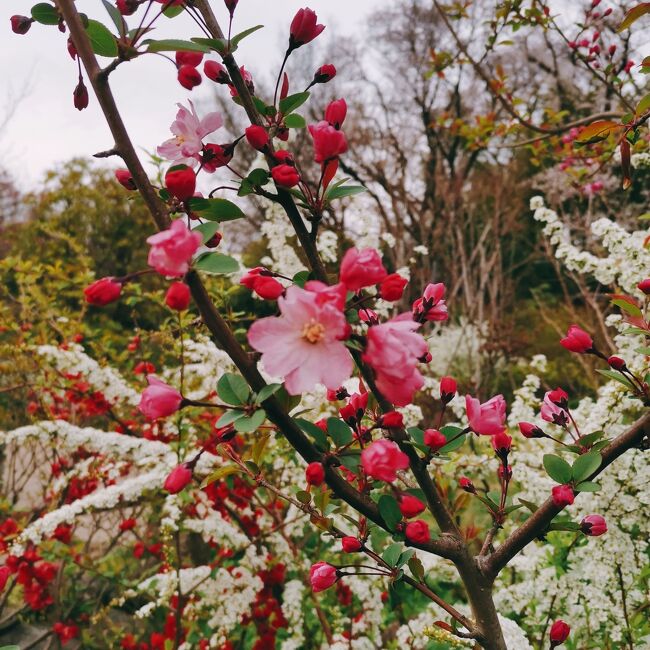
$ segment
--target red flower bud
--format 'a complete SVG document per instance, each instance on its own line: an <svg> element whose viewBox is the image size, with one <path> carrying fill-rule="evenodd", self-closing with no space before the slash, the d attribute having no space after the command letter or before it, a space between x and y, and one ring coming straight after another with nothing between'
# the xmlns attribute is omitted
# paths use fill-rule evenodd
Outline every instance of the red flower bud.
<svg viewBox="0 0 650 650"><path fill-rule="evenodd" d="M441 377L440 384L440 394L441 400L445 403L450 402L454 397L457 391L457 383L455 379L449 376Z"/></svg>
<svg viewBox="0 0 650 650"><path fill-rule="evenodd" d="M409 281L396 273L392 273L385 277L381 282L379 288L379 292L382 299L388 301L397 301L402 297L404 290Z"/></svg>
<svg viewBox="0 0 650 650"><path fill-rule="evenodd" d="M192 470L187 462L175 467L166 479L163 486L165 490L171 494L176 494L183 490L192 480Z"/></svg>
<svg viewBox="0 0 650 650"><path fill-rule="evenodd" d="M178 281L172 283L166 292L165 301L169 308L179 311L183 311L187 309L190 303L191 296L189 286L182 282Z"/></svg>
<svg viewBox="0 0 650 650"><path fill-rule="evenodd" d="M248 126L245 131L246 139L251 146L259 151L263 151L267 146L269 142L269 136L267 131L264 127L256 125Z"/></svg>
<svg viewBox="0 0 650 650"><path fill-rule="evenodd" d="M396 411L391 411L384 414L379 418L378 423L382 428L403 428L403 418L402 414Z"/></svg>
<svg viewBox="0 0 650 650"><path fill-rule="evenodd" d="M204 245L209 248L214 248L218 247L218 246L222 240L223 236L220 232L216 232Z"/></svg>
<svg viewBox="0 0 650 650"><path fill-rule="evenodd" d="M320 486L325 480L325 472L322 464L318 462L309 463L305 471L305 475L307 483L314 486Z"/></svg>
<svg viewBox="0 0 650 650"><path fill-rule="evenodd" d="M126 16L132 15L138 8L139 4L137 0L117 0L116 4L117 8L121 15Z"/></svg>
<svg viewBox="0 0 650 650"><path fill-rule="evenodd" d="M606 521L601 515L594 514L584 517L580 524L580 529L586 536L599 536L604 534L608 531Z"/></svg>
<svg viewBox="0 0 650 650"><path fill-rule="evenodd" d="M195 68L202 62L204 54L202 52L192 51L176 51L175 56L176 63L179 68L184 65L188 65Z"/></svg>
<svg viewBox="0 0 650 650"><path fill-rule="evenodd" d="M524 437L529 438L539 438L546 437L546 435L542 429L535 425L531 423L525 422L519 422L518 424L520 431Z"/></svg>
<svg viewBox="0 0 650 650"><path fill-rule="evenodd" d="M569 636L570 632L570 627L563 620L555 621L551 627L550 634L550 638L552 647L562 644Z"/></svg>
<svg viewBox="0 0 650 650"><path fill-rule="evenodd" d="M459 487L465 491L471 493L476 493L476 489L472 481L467 477L464 476L459 479Z"/></svg>
<svg viewBox="0 0 650 650"><path fill-rule="evenodd" d="M231 16L233 15L236 8L239 0L224 0L225 5L229 12Z"/></svg>
<svg viewBox="0 0 650 650"><path fill-rule="evenodd" d="M283 75L282 86L281 84L280 95L280 100L284 99L288 96L289 90L289 78L287 73L285 72Z"/></svg>
<svg viewBox="0 0 650 650"><path fill-rule="evenodd" d="M322 66L315 72L312 84L324 83L328 82L336 76L336 69L334 65L330 64L326 64Z"/></svg>
<svg viewBox="0 0 650 650"><path fill-rule="evenodd" d="M206 77L217 83L224 84L230 84L231 80L224 66L220 63L212 60L207 60L204 64L203 70Z"/></svg>
<svg viewBox="0 0 650 650"><path fill-rule="evenodd" d="M594 344L591 336L576 325L571 325L568 330L566 337L560 340L561 345L571 352L580 353L585 353L593 351L594 347Z"/></svg>
<svg viewBox="0 0 650 650"><path fill-rule="evenodd" d="M327 107L325 113L325 121L327 122L336 129L340 129L345 119L347 112L347 105L344 98L332 101Z"/></svg>
<svg viewBox="0 0 650 650"><path fill-rule="evenodd" d="M298 10L291 23L290 30L289 49L292 50L312 41L325 29L324 25L317 24L317 16L315 12L308 8Z"/></svg>
<svg viewBox="0 0 650 650"><path fill-rule="evenodd" d="M13 15L10 19L12 31L17 34L22 35L26 34L29 30L33 21L33 19L26 16L18 15Z"/></svg>
<svg viewBox="0 0 650 650"><path fill-rule="evenodd" d="M262 267L257 267L247 272L241 279L240 283L253 291L262 298L268 300L275 300L281 296L284 292L284 288L282 284L272 277L271 273Z"/></svg>
<svg viewBox="0 0 650 650"><path fill-rule="evenodd" d="M410 522L406 525L405 532L406 537L409 541L422 544L430 541L431 537L428 525L425 521L421 520L414 520L416 521Z"/></svg>
<svg viewBox="0 0 650 650"><path fill-rule="evenodd" d="M137 189L136 185L130 172L128 169L119 169L115 171L115 177L118 182L126 189L132 191Z"/></svg>
<svg viewBox="0 0 650 650"><path fill-rule="evenodd" d="M73 94L73 101L74 107L80 111L84 109L88 106L89 100L89 95L86 87L82 79L80 77L78 84L75 88Z"/></svg>
<svg viewBox="0 0 650 650"><path fill-rule="evenodd" d="M617 356L610 356L607 361L609 366L613 369L621 371L627 369L625 361L621 358Z"/></svg>
<svg viewBox="0 0 650 650"><path fill-rule="evenodd" d="M194 195L196 186L196 175L193 169L184 165L170 168L165 177L165 185L169 192L179 200L184 201L190 198Z"/></svg>
<svg viewBox="0 0 650 650"><path fill-rule="evenodd" d="M650 278L647 278L638 283L637 287L641 291L646 295L650 295Z"/></svg>
<svg viewBox="0 0 650 650"><path fill-rule="evenodd" d="M563 507L574 503L574 492L572 486L568 484L559 485L552 488L552 499L554 504L558 507Z"/></svg>
<svg viewBox="0 0 650 650"><path fill-rule="evenodd" d="M399 506L400 510L404 518L409 519L422 513L426 507L422 501L413 495L405 494L400 497Z"/></svg>
<svg viewBox="0 0 650 650"><path fill-rule="evenodd" d="M195 67L188 65L182 65L178 70L177 78L181 86L191 91L195 87L201 84L202 78L199 72Z"/></svg>
<svg viewBox="0 0 650 650"><path fill-rule="evenodd" d="M117 300L121 293L122 287L122 283L117 281L112 277L105 277L94 282L84 289L84 294L86 301L90 304L97 306L104 306Z"/></svg>
<svg viewBox="0 0 650 650"><path fill-rule="evenodd" d="M361 542L357 538L349 536L346 536L341 539L342 550L347 553L351 553L356 552L360 550L362 546Z"/></svg>
<svg viewBox="0 0 650 650"><path fill-rule="evenodd" d="M276 184L281 187L288 188L294 187L296 185L300 182L300 176L295 167L287 164L282 164L272 167L271 174Z"/></svg>
<svg viewBox="0 0 650 650"><path fill-rule="evenodd" d="M447 444L446 437L440 431L433 429L426 429L424 432L424 443L432 449L432 451L436 452Z"/></svg>

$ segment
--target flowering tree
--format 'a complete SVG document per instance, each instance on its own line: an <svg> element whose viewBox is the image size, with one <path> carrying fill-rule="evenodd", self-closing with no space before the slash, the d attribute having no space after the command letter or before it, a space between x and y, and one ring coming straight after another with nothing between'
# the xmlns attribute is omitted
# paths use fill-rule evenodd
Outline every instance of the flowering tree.
<svg viewBox="0 0 650 650"><path fill-rule="evenodd" d="M78 11L73 0L35 4L31 17L13 16L13 31L26 34L34 21L69 30L68 50L80 69L73 105L82 111L90 102L82 67L114 137L114 145L98 156L121 158L127 167L116 171L116 182L143 199L159 231L147 238L149 268L96 280L85 289L86 302L99 308L121 299L144 274L157 274L167 287L164 302L175 317L169 324L171 359L159 372L146 360L133 369L149 384L139 392L117 372L94 363L78 345L39 346L37 353L58 383L43 389L35 406L52 419L7 433L6 445L48 444L57 451L45 493L61 490L57 506L23 526L5 522L7 561L0 571L0 585L9 593L20 584L26 603L36 611L55 603L49 588L60 567L45 557L43 546L51 538L68 543L80 517L114 517L97 556L108 555L124 534L137 529L140 513L122 513L148 504L148 523L161 529L161 542L138 541L133 553L158 558L154 572L127 586L108 603L111 608L131 603L137 617L163 616L162 631L143 643L136 630L115 634L123 647L231 647L235 627L254 621L257 649L274 647L278 630L291 627L295 635L283 641L287 648L320 646L300 633L315 619L327 646L381 647L384 628L352 603L352 590L370 612L394 605L399 630L389 639L416 644L410 622L424 622L425 636L448 647L453 644L501 650L521 642L510 630L514 622L497 612L497 603L511 613L517 601L506 568L550 538L562 549L608 532L603 514L588 513L576 522L564 509L602 489L600 475L626 452L647 447L650 427L647 349L650 262L642 240L610 223L593 224L609 251L607 259L573 249L559 220L537 197L531 204L565 263L620 287L612 302L621 310L618 355L604 355L589 333L572 324L560 342L568 352L596 357L608 382L599 396L600 418L585 417L589 406L560 388L546 391L538 413L527 393L541 385L530 375L509 415L504 396L460 398L453 377L430 377L431 352L425 334L449 318L444 282L426 284L407 312L395 313L409 280L399 273L389 273L378 249L350 247L324 261L321 223L338 200L364 191L336 174L349 145L343 130L348 110L343 98L329 103L322 120L310 125L295 111L337 73L330 63L319 67L305 90L293 94L284 67L290 56L324 32L313 10L301 9L290 23L288 43L272 99L258 97L251 72L236 64L237 45L260 26L232 35L238 0L226 0L227 35L207 0L121 0L104 3L118 34ZM220 114L182 105L158 154L169 162L162 184L152 184L136 153L110 89L110 73L139 56L174 51L178 82L190 91L206 79L226 87L251 124L231 143L210 142L224 123ZM241 204L222 197L228 191L268 200L292 226L300 269L255 267L243 273L240 283L273 306L271 315L242 324L219 291L210 291L210 276L238 273L239 260L218 252L230 221L245 217ZM541 647L556 647L571 638L554 598L534 627ZM157 19L189 13L201 35L187 40L150 39ZM309 183L286 142L292 131L308 129L318 181ZM77 635L85 616L73 603L51 630L64 642ZM431 575L442 566L453 569L460 593L442 593ZM315 594L335 589L340 608L350 608L349 629L340 629L335 608ZM205 197L197 194L197 180L219 173L230 176ZM246 145L260 153L253 170L237 168L237 150ZM111 433L72 423L99 415L117 423ZM15 497L25 491L27 471L16 456L12 487ZM488 521L481 539L465 525L467 516ZM186 315L193 302L210 339L194 331L198 325ZM470 465L476 449L489 450L490 465ZM287 580L294 559L309 561L308 579L298 570ZM426 403L429 415L418 418L416 402ZM628 133L641 126L641 116L630 126L616 126ZM521 431L515 450L509 430ZM105 612L94 612L92 624L104 619ZM103 566L114 579L120 568ZM103 69L97 56L112 59ZM516 475L520 446L522 474Z"/></svg>

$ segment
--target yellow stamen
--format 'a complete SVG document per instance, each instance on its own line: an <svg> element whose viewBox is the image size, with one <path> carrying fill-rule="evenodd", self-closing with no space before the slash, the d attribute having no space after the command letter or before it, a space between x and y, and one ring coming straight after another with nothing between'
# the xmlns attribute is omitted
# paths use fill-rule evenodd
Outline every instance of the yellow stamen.
<svg viewBox="0 0 650 650"><path fill-rule="evenodd" d="M312 344L319 343L324 337L325 329L323 325L312 318L309 322L304 325L302 332L302 338Z"/></svg>

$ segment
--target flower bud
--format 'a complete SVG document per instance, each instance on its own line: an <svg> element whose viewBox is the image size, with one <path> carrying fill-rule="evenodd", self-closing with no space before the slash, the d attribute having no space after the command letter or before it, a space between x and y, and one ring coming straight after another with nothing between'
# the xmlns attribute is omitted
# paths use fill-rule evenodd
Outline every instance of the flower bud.
<svg viewBox="0 0 650 650"><path fill-rule="evenodd" d="M492 445L495 452L498 457L504 460L506 459L510 451L512 444L512 438L504 432L500 432L492 436Z"/></svg>
<svg viewBox="0 0 650 650"><path fill-rule="evenodd" d="M314 486L320 486L325 480L325 472L322 464L318 462L309 463L305 471L305 475L307 483Z"/></svg>
<svg viewBox="0 0 650 650"><path fill-rule="evenodd" d="M334 65L330 64L326 64L322 66L315 72L312 84L324 83L328 82L336 76L336 69Z"/></svg>
<svg viewBox="0 0 650 650"><path fill-rule="evenodd" d="M154 375L148 375L147 379L149 386L143 391L138 408L148 419L153 420L171 415L180 409L183 400L182 395L178 391L159 379Z"/></svg>
<svg viewBox="0 0 650 650"><path fill-rule="evenodd" d="M637 287L641 291L646 295L650 295L650 278L647 278L638 283Z"/></svg>
<svg viewBox="0 0 650 650"><path fill-rule="evenodd" d="M558 485L552 488L552 499L555 506L560 507L571 505L574 503L574 492L572 486L568 484Z"/></svg>
<svg viewBox="0 0 650 650"><path fill-rule="evenodd" d="M569 351L582 354L594 351L594 344L591 336L576 325L571 325L569 328L566 336L560 340L560 344Z"/></svg>
<svg viewBox="0 0 650 650"><path fill-rule="evenodd" d="M202 52L192 51L176 51L175 56L176 63L179 68L184 65L188 65L195 68L202 62L204 56Z"/></svg>
<svg viewBox="0 0 650 650"><path fill-rule="evenodd" d="M361 543L356 537L346 536L341 539L342 550L347 553L351 553L359 551L362 547Z"/></svg>
<svg viewBox="0 0 650 650"><path fill-rule="evenodd" d="M112 277L105 277L94 282L84 289L84 294L86 301L90 304L97 306L104 306L117 300L121 293L122 287L122 283L117 281Z"/></svg>
<svg viewBox="0 0 650 650"><path fill-rule="evenodd" d="M542 429L535 425L531 423L525 422L519 422L518 424L520 431L524 437L529 438L539 438L546 437L546 435Z"/></svg>
<svg viewBox="0 0 650 650"><path fill-rule="evenodd" d="M626 363L621 357L615 356L610 356L607 361L610 367L615 370L622 371L627 369Z"/></svg>
<svg viewBox="0 0 650 650"><path fill-rule="evenodd" d="M556 620L551 627L550 633L551 647L553 648L558 645L562 644L569 637L570 631L570 627L562 620Z"/></svg>
<svg viewBox="0 0 650 650"><path fill-rule="evenodd" d="M166 479L163 486L165 490L171 494L176 494L183 490L192 480L192 469L190 468L188 463L182 463L173 469Z"/></svg>
<svg viewBox="0 0 650 650"><path fill-rule="evenodd" d="M256 125L248 126L245 131L246 139L251 146L259 151L263 151L268 146L269 140L269 136L267 131L264 127Z"/></svg>
<svg viewBox="0 0 650 650"><path fill-rule="evenodd" d="M218 246L222 240L223 236L220 232L216 232L204 245L209 248L214 248L218 247Z"/></svg>
<svg viewBox="0 0 650 650"><path fill-rule="evenodd" d="M441 377L440 384L440 396L442 401L446 404L450 402L454 397L457 391L457 383L455 379L449 376Z"/></svg>
<svg viewBox="0 0 650 650"><path fill-rule="evenodd" d="M229 12L231 16L233 15L236 8L239 0L224 0L225 5Z"/></svg>
<svg viewBox="0 0 650 650"><path fill-rule="evenodd" d="M179 84L188 90L191 90L195 87L201 84L202 80L200 73L195 67L188 65L183 65L179 67L177 77Z"/></svg>
<svg viewBox="0 0 650 650"><path fill-rule="evenodd" d="M191 297L190 290L187 284L178 281L171 284L166 293L165 301L169 308L179 311L185 311L189 306Z"/></svg>
<svg viewBox="0 0 650 650"><path fill-rule="evenodd" d="M211 60L207 60L204 64L203 70L206 77L217 83L224 84L230 84L231 80L225 67L221 63Z"/></svg>
<svg viewBox="0 0 650 650"><path fill-rule="evenodd" d="M290 28L289 49L292 50L312 41L325 29L324 25L317 24L317 14L312 10L308 8L304 8L298 10L291 23Z"/></svg>
<svg viewBox="0 0 650 650"><path fill-rule="evenodd" d="M332 101L327 107L325 113L325 121L338 130L340 129L345 119L347 112L347 105L344 98Z"/></svg>
<svg viewBox="0 0 650 650"><path fill-rule="evenodd" d="M399 501L399 508L404 518L409 519L420 514L425 510L426 506L421 500L414 496L409 494L403 494Z"/></svg>
<svg viewBox="0 0 650 650"><path fill-rule="evenodd" d="M134 181L130 171L127 169L119 169L115 171L115 177L118 182L126 189L132 191L136 190L137 188Z"/></svg>
<svg viewBox="0 0 650 650"><path fill-rule="evenodd" d="M288 188L294 187L296 185L300 182L300 176L295 167L287 164L282 164L272 167L271 174L276 184L281 187Z"/></svg>
<svg viewBox="0 0 650 650"><path fill-rule="evenodd" d="M79 81L73 92L73 101L74 107L80 111L84 109L88 106L89 102L89 96L88 91L82 79L79 77Z"/></svg>
<svg viewBox="0 0 650 650"><path fill-rule="evenodd" d="M464 476L459 479L459 487L463 490L469 493L476 494L476 489L472 481L467 477Z"/></svg>
<svg viewBox="0 0 650 650"><path fill-rule="evenodd" d="M396 411L391 411L384 414L379 418L378 423L382 428L388 428L386 429L395 428L402 428L404 423L402 414Z"/></svg>
<svg viewBox="0 0 650 650"><path fill-rule="evenodd" d="M196 175L193 169L185 165L170 168L165 177L165 185L171 195L182 201L185 201L193 196L196 188Z"/></svg>
<svg viewBox="0 0 650 650"><path fill-rule="evenodd" d="M132 15L138 8L139 6L138 0L117 0L116 4L117 8L121 15L126 16Z"/></svg>
<svg viewBox="0 0 650 650"><path fill-rule="evenodd" d="M601 515L593 514L583 518L580 524L580 529L582 533L588 536L599 536L604 534L608 531L606 521Z"/></svg>
<svg viewBox="0 0 650 650"><path fill-rule="evenodd" d="M379 293L382 299L388 301L393 302L401 299L405 288L409 281L396 273L393 273L386 276L381 282L379 286Z"/></svg>
<svg viewBox="0 0 650 650"><path fill-rule="evenodd" d="M410 522L406 525L405 532L406 537L409 541L422 544L430 541L431 537L429 528L426 522L422 520L417 520Z"/></svg>
<svg viewBox="0 0 650 650"><path fill-rule="evenodd" d="M33 19L26 16L18 15L13 15L10 19L12 31L17 34L22 35L26 34L29 30L32 24Z"/></svg>
<svg viewBox="0 0 650 650"><path fill-rule="evenodd" d="M310 582L313 592L317 593L318 592L323 591L334 585L338 579L338 572L335 567L325 562L318 562L310 567Z"/></svg>
<svg viewBox="0 0 650 650"><path fill-rule="evenodd" d="M424 432L424 443L431 448L432 451L436 452L447 444L446 437L440 431L433 429L426 429Z"/></svg>

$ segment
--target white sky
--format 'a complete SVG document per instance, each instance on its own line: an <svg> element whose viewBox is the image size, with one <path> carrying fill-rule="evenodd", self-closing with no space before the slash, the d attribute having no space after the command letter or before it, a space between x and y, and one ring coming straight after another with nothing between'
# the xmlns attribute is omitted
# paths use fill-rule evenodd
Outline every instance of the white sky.
<svg viewBox="0 0 650 650"><path fill-rule="evenodd" d="M23 190L37 188L45 171L74 156L87 156L110 147L113 142L97 103L91 93L90 107L80 112L73 107L72 94L77 78L77 67L66 51L67 35L60 34L57 28L34 23L26 36L15 35L10 29L9 19L12 14L28 15L35 0L4 0L0 5L0 116L26 88L26 94L4 133L0 133L0 150L3 162ZM262 78L277 70L282 54L279 45L288 35L290 21L299 8L308 6L317 12L320 22L329 26L318 39L327 39L331 33L352 35L362 27L364 16L377 7L377 0L240 0L235 16L234 34L259 23L266 27L242 42L236 55L237 61ZM111 76L111 85L127 127L135 144L150 151L169 136L169 126L176 112L176 102L209 98L216 85L204 78L203 84L189 93L177 83L171 64L159 57L150 55L122 65ZM163 17L153 38L187 38L199 35L194 23L183 15L171 21ZM112 23L99 0L76 0L80 10L112 27ZM226 11L222 0L210 0L221 21L225 22ZM137 25L132 17L126 19L130 27Z"/></svg>

